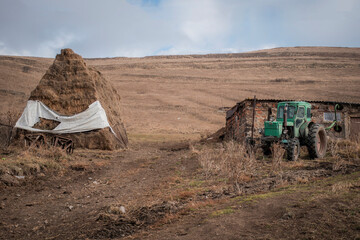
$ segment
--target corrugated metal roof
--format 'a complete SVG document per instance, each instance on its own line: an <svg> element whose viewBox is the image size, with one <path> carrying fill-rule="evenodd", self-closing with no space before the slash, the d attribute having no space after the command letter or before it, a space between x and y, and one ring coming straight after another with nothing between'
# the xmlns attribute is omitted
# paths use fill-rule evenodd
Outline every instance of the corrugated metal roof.
<svg viewBox="0 0 360 240"><path fill-rule="evenodd" d="M358 102L347 102L329 101L323 101L319 100L315 101L316 100L298 99L267 99L259 98L261 99L256 98L256 101L259 102L273 102L292 101L303 101L311 103L317 103L332 104L336 104L351 105L360 106L360 103ZM226 115L226 119L230 118L234 113L237 109L237 107L247 101L253 101L253 98L247 98L240 102L239 102L229 110L227 111Z"/></svg>
<svg viewBox="0 0 360 240"><path fill-rule="evenodd" d="M355 105L359 105L360 107L360 102L348 102L330 101L317 100L299 99L260 99L256 98L257 101L269 101L273 102L290 101L303 101L311 103L320 103L337 104L344 104ZM238 104L243 102L246 101L253 101L253 98L247 98L240 102L238 102Z"/></svg>

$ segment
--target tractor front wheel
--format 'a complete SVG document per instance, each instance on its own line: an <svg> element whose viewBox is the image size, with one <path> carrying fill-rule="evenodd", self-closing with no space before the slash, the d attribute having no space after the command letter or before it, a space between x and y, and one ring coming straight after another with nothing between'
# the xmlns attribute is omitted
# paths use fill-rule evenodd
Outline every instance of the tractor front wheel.
<svg viewBox="0 0 360 240"><path fill-rule="evenodd" d="M264 155L267 156L271 155L272 154L271 149L271 143L263 143L261 147Z"/></svg>
<svg viewBox="0 0 360 240"><path fill-rule="evenodd" d="M300 153L300 143L298 139L296 138L295 138L288 141L288 145L286 149L287 155L287 160L290 161L297 161L299 157Z"/></svg>
<svg viewBox="0 0 360 240"><path fill-rule="evenodd" d="M307 138L306 140L306 144L308 149L309 155L311 159L319 158L323 158L325 156L327 147L327 138L325 129L322 125L318 124L312 124L309 129L309 133Z"/></svg>

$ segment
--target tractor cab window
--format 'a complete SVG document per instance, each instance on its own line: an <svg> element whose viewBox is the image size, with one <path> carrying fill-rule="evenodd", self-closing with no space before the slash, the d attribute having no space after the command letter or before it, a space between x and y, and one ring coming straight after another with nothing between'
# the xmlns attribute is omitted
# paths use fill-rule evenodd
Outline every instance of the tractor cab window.
<svg viewBox="0 0 360 240"><path fill-rule="evenodd" d="M307 108L307 118L311 118L311 112L310 108Z"/></svg>
<svg viewBox="0 0 360 240"><path fill-rule="evenodd" d="M293 106L288 106L287 115L288 118L293 118L295 113L295 107ZM284 106L280 106L278 110L277 117L279 119L283 119L284 110Z"/></svg>
<svg viewBox="0 0 360 240"><path fill-rule="evenodd" d="M288 113L288 118L293 118L295 113L295 107L293 106L288 106L288 110L287 115Z"/></svg>
<svg viewBox="0 0 360 240"><path fill-rule="evenodd" d="M305 114L305 110L304 107L300 107L298 108L297 117L300 118L304 118Z"/></svg>

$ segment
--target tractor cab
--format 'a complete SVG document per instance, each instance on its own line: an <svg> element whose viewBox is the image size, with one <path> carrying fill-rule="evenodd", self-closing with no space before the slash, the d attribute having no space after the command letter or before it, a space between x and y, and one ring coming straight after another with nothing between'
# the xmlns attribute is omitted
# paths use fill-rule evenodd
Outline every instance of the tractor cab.
<svg viewBox="0 0 360 240"><path fill-rule="evenodd" d="M290 138L299 137L301 129L303 125L307 126L308 125L303 123L309 123L311 120L311 104L305 102L301 102L294 101L290 102L282 102L278 103L277 110L277 114L276 121L265 121L264 136L267 137L274 137L279 138L283 135L289 136Z"/></svg>

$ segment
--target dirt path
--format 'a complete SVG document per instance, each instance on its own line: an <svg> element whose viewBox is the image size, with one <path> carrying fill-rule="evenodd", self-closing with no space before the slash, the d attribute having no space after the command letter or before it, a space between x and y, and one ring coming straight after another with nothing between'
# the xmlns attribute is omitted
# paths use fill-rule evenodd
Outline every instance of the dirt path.
<svg viewBox="0 0 360 240"><path fill-rule="evenodd" d="M360 172L347 175L342 175L325 179L307 184L292 186L266 193L226 199L199 209L174 222L163 227L133 236L128 239L156 239L160 240L173 239L185 240L196 239L223 239L227 240L242 239L359 239L360 235Z"/></svg>
<svg viewBox="0 0 360 240"><path fill-rule="evenodd" d="M358 207L360 203L360 164L349 165L342 171L332 171L331 163L324 161L305 161L291 165L291 171L284 171L281 175L267 176L241 184L243 194L237 194L228 189L221 179L205 179L200 170L199 163L184 143L145 143L132 145L129 150L116 152L99 152L85 151L76 153L84 159L88 159L86 163L74 161L63 175L48 173L25 182L20 186L0 188L0 239L173 239L342 239L355 239L360 236L360 212ZM121 213L120 206L124 206L126 214Z"/></svg>
<svg viewBox="0 0 360 240"><path fill-rule="evenodd" d="M79 237L88 227L92 225L101 210L115 203L126 206L139 204L143 205L158 201L159 194L166 195L161 193L158 188L164 185L175 172L181 170L178 161L183 153L178 152L175 156L171 150L161 150L157 147L151 146L134 147L129 150L106 155L102 166L87 165L87 169L78 171L74 170L68 172L63 176L46 176L38 178L32 182L25 183L21 186L8 188L0 190L1 209L0 210L0 239L43 239L47 238L66 239ZM91 160L91 153L88 158Z"/></svg>

